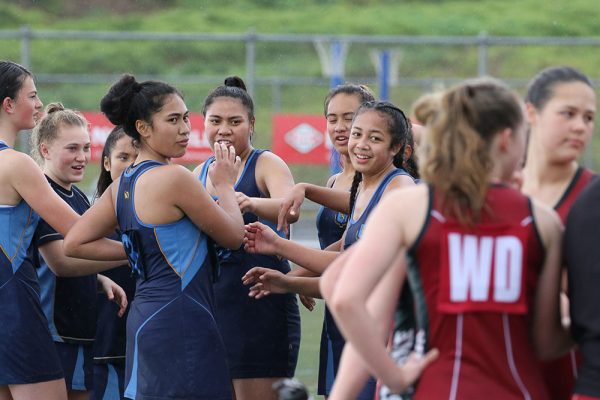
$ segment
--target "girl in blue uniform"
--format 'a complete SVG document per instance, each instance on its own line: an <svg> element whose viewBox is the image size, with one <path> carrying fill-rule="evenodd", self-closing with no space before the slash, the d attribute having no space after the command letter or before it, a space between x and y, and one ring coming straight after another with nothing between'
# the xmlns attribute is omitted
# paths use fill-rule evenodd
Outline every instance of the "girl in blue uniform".
<svg viewBox="0 0 600 400"><path fill-rule="evenodd" d="M40 290L33 264L26 254L40 216L64 235L79 216L53 191L39 168L30 157L12 149L19 131L33 128L42 117L42 104L38 96L32 74L21 66L9 61L0 61L0 219L0 245L2 249L0 253L0 331L0 399L36 399L63 400L67 398L63 371L40 302ZM88 258L117 260L125 256L121 244L102 239L82 249L82 255Z"/></svg>
<svg viewBox="0 0 600 400"><path fill-rule="evenodd" d="M124 312L126 298L124 292L108 278L101 275L88 275L90 269L94 272L117 266L119 262L107 263L66 257L62 248L63 236L41 219L34 234L31 251L41 289L41 302L65 375L69 399L87 399L92 386L92 347L96 325L96 288L102 289L111 300L116 297L122 301L120 315ZM51 103L46 108L46 115L32 131L32 153L41 165L50 186L71 208L81 215L90 207L87 196L73 184L82 180L89 159L90 141L86 120L79 114L63 107L61 103Z"/></svg>
<svg viewBox="0 0 600 400"><path fill-rule="evenodd" d="M217 310L217 321L226 346L228 360L236 398L240 400L251 399L276 399L271 384L284 377L293 377L299 349L300 335L299 312L295 297L290 294L274 296L264 303L257 303L247 297L247 290L242 286L241 278L252 266L261 265L286 274L290 269L288 262L277 257L247 254L241 246L233 251L218 249L221 276L214 286ZM246 223L262 220L276 221L281 198L293 185L293 178L287 165L277 156L267 151L254 149L250 142L255 122L253 102L240 78L233 77L225 79L225 85L218 87L209 94L204 103L205 132L211 145L218 143L234 147L242 162L235 186L238 202ZM218 197L208 172L213 161L212 157L194 171L212 196Z"/></svg>
<svg viewBox="0 0 600 400"><path fill-rule="evenodd" d="M354 168L348 156L348 141L353 118L356 111L362 103L374 100L374 96L365 86L347 83L333 88L327 95L324 102L324 114L326 119L329 138L335 149L340 155L342 171L330 177L325 187L340 191L340 201L337 207L342 207L342 211L322 205L316 218L317 232L321 250L326 248L340 239L345 231L348 218L348 212L349 202L346 196L350 191L355 172ZM344 344L344 340L333 320L329 311L326 306L324 317L320 346L318 385L318 394L327 396L330 391ZM286 196L283 201L279 216L283 228L287 229L287 218L292 215L299 215L300 206L305 198L318 202L326 203L336 200L322 187L305 183L298 183ZM303 268L297 268L290 272L290 276L316 276ZM312 310L312 303L308 303L307 307ZM300 299L307 299L301 295Z"/></svg>
<svg viewBox="0 0 600 400"><path fill-rule="evenodd" d="M349 209L353 210L349 217L343 239L328 247L328 251L311 250L292 242L277 239L265 225L253 224L247 227L247 251L270 254L274 253L287 258L317 274L321 274L332 260L342 251L347 249L360 237L364 223L370 212L384 194L395 188L414 184L413 178L402 168L406 165L406 156L405 149L410 137L410 123L399 109L387 102L366 102L359 107L354 118L348 144L348 154L355 171L350 193ZM245 283L258 283L251 289L250 296L263 297L270 292L290 291L311 295L318 295L318 279L277 274L262 268L254 268L244 278ZM334 358L330 360L336 373L343 346L343 339L340 334L340 341L333 342L330 350ZM362 399L371 399L374 394L374 380L360 392L361 386L354 395Z"/></svg>
<svg viewBox="0 0 600 400"><path fill-rule="evenodd" d="M118 226L131 265L137 276L136 294L128 313L125 397L132 399L187 399L220 400L231 399L230 381L224 347L215 319L212 283L215 278L216 266L212 252L211 239L225 248L239 248L243 237L243 221L233 189L239 162L232 147L217 143L215 147L216 162L209 173L219 200L218 206L186 167L170 163L172 159L185 155L190 133L189 113L181 95L175 88L163 82L152 81L138 82L132 75L125 75L109 89L101 102L101 109L112 123L123 126L126 133L139 143L139 153L134 164L126 169L118 180L109 186L101 197L73 228L65 240L65 250L76 257L85 243L113 233Z"/></svg>
<svg viewBox="0 0 600 400"><path fill-rule="evenodd" d="M126 325L127 309L122 318L118 316L114 304L106 300L105 296L97 295L97 325L93 351L94 355L94 379L91 400L116 400L124 398ZM133 163L138 154L131 137L125 134L121 126L117 126L110 133L105 142L101 159L102 165L95 196L99 198L113 181L119 178L124 170ZM124 289L128 299L133 299L135 292L135 281L129 263L107 271L102 273ZM115 232L110 238L120 240L120 236Z"/></svg>

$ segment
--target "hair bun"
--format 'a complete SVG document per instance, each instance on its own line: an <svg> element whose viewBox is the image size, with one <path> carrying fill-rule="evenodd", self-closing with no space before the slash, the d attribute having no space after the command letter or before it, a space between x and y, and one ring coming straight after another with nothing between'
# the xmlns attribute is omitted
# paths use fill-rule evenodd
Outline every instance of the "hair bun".
<svg viewBox="0 0 600 400"><path fill-rule="evenodd" d="M244 91L248 91L244 82L240 77L236 76L229 76L231 77L227 77L224 81L224 85L230 87L237 87L244 90Z"/></svg>
<svg viewBox="0 0 600 400"><path fill-rule="evenodd" d="M45 112L47 115L50 114L61 111L63 111L66 109L65 108L63 104L59 102L54 102L56 103L49 103L46 107Z"/></svg>
<svg viewBox="0 0 600 400"><path fill-rule="evenodd" d="M109 120L109 121L115 125L121 125L125 123L128 114L130 110L130 106L134 95L140 92L142 85L138 83L133 75L129 74L124 74L117 82L113 84L106 95L102 99L100 105L101 110Z"/></svg>

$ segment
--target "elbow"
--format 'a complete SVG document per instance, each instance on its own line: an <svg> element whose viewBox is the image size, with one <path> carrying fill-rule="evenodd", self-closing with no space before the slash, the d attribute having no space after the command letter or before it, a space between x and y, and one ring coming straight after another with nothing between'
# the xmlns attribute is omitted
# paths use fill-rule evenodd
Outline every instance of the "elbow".
<svg viewBox="0 0 600 400"><path fill-rule="evenodd" d="M244 230L242 229L239 231L233 232L232 234L227 236L220 244L222 246L232 250L238 250L243 244L244 234Z"/></svg>
<svg viewBox="0 0 600 400"><path fill-rule="evenodd" d="M76 257L76 245L71 238L70 238L68 234L64 239L63 242L63 249L65 256L70 257Z"/></svg>
<svg viewBox="0 0 600 400"><path fill-rule="evenodd" d="M300 211L298 208L298 211L292 214L288 212L287 219L288 224L292 224L298 221L300 216Z"/></svg>
<svg viewBox="0 0 600 400"><path fill-rule="evenodd" d="M359 302L351 297L347 296L342 293L334 293L331 295L330 293L330 300L328 304L331 311L337 319L343 320L347 318L352 318L358 311Z"/></svg>

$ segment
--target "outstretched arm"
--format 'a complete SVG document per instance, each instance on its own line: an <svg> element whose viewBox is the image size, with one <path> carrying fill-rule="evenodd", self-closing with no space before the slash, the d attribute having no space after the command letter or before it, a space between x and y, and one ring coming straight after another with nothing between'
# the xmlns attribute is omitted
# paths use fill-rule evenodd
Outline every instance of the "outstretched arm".
<svg viewBox="0 0 600 400"><path fill-rule="evenodd" d="M250 253L269 254L275 254L291 261L314 273L321 274L327 267L338 255L339 251L330 251L308 248L298 243L280 237L269 227L259 222L255 222L250 224L246 225L246 233L244 241L245 245L245 250Z"/></svg>
<svg viewBox="0 0 600 400"><path fill-rule="evenodd" d="M401 251L413 243L425 219L427 208L427 187L416 187L393 192L382 199L369 218L363 236L353 247L352 256L342 257L334 263L329 271L325 272L321 288L339 327L344 335L360 355L372 373L395 392L402 392L418 378L424 368L437 357L437 351L433 350L420 359L413 357L400 368L387 352L385 342L382 338L381 329L372 311L367 308L369 298L387 272L394 264ZM338 277L334 275L337 270L336 263L343 263L343 268ZM398 274L403 277L406 272L404 265L400 264ZM415 205L409 209L406 208L406 204ZM386 300L395 302L397 298Z"/></svg>
<svg viewBox="0 0 600 400"><path fill-rule="evenodd" d="M277 219L278 229L287 229L288 224L297 220L300 212L300 208L305 198L309 199L328 208L347 214L349 213L349 206L350 194L348 191L315 185L307 183L298 183L285 196L282 200L281 205Z"/></svg>

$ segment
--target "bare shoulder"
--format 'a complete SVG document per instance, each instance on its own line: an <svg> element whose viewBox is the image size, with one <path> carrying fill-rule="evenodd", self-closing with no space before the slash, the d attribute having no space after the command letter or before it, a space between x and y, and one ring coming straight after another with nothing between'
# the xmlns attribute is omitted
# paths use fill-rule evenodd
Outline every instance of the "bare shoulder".
<svg viewBox="0 0 600 400"><path fill-rule="evenodd" d="M287 164L277 155L269 151L263 151L260 155L257 161L257 169L262 170L268 171L273 168L289 170Z"/></svg>
<svg viewBox="0 0 600 400"><path fill-rule="evenodd" d="M42 177L43 175L39 166L29 155L12 149L8 149L3 151L4 154L2 163L11 167L4 170L9 173L10 181L15 182L19 180L29 180L33 174L37 177Z"/></svg>
<svg viewBox="0 0 600 400"><path fill-rule="evenodd" d="M415 186L415 184L414 180L411 176L403 174L401 174L393 177L387 186L385 190L385 192L400 188L406 187L410 187Z"/></svg>

